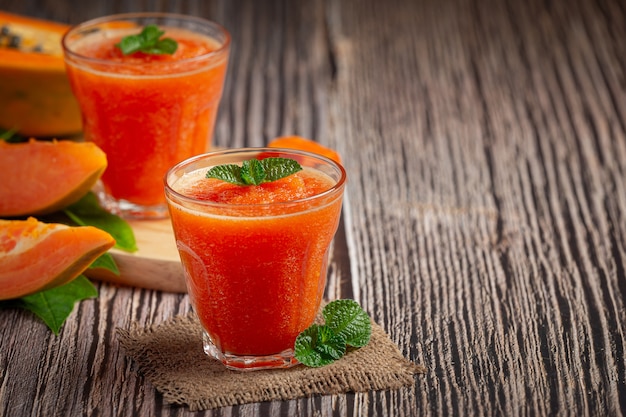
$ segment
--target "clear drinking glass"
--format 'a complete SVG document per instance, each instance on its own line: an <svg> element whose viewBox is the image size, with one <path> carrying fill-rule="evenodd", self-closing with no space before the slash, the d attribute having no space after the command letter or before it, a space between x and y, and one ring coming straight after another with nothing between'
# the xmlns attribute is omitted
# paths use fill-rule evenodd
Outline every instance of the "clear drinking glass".
<svg viewBox="0 0 626 417"><path fill-rule="evenodd" d="M294 342L298 334L312 324L318 312L325 287L329 249L339 222L346 175L342 166L329 159L308 152L271 148L250 148L209 153L189 159L173 167L165 176L165 188L174 232L192 305L203 327L205 352L230 368L247 370L288 367L297 363L293 355ZM206 201L205 189L220 188L225 194L238 192L237 187L246 187L204 178L207 170L216 165L241 163L252 158L262 159L265 155L298 160L304 170L284 179L289 194L297 195L305 182L320 182L309 197L280 202L240 199L236 201ZM266 187L276 187L276 193L281 193L276 184L270 183Z"/></svg>
<svg viewBox="0 0 626 417"><path fill-rule="evenodd" d="M206 152L210 145L226 73L230 43L230 34L218 24L196 17L164 13L133 13L102 17L74 26L63 38L64 55L71 86L81 108L85 139L96 143L107 154L108 166L102 177L103 190L99 195L104 206L112 212L133 218L155 218L167 216L167 207L163 193L162 177L171 166L191 156ZM142 52L125 55L115 45L124 36L140 33L143 27L152 24L156 25L179 44L175 54L150 55Z"/></svg>

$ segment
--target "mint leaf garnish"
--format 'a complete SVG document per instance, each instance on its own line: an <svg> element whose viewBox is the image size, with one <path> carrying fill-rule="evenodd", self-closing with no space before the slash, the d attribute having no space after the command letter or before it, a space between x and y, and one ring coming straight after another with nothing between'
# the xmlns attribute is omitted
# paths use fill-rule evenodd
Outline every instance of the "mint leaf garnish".
<svg viewBox="0 0 626 417"><path fill-rule="evenodd" d="M64 285L23 297L16 300L13 305L31 311L46 323L53 332L58 335L60 329L65 321L72 311L76 302L86 299L97 297L98 293L94 285L84 276L80 275L79 277Z"/></svg>
<svg viewBox="0 0 626 417"><path fill-rule="evenodd" d="M258 185L262 183L265 179L267 175L266 171L263 165L259 160L255 159L251 159L243 162L241 169L241 177L244 183L252 185Z"/></svg>
<svg viewBox="0 0 626 417"><path fill-rule="evenodd" d="M226 164L213 167L206 173L206 178L214 178L222 180L234 184L245 185L241 175L241 167L237 165L233 164Z"/></svg>
<svg viewBox="0 0 626 417"><path fill-rule="evenodd" d="M331 328L325 325L320 325L314 324L299 334L295 342L294 349L295 357L303 364L310 367L320 367L331 363L340 358L345 354L346 346L346 340L340 335L336 335Z"/></svg>
<svg viewBox="0 0 626 417"><path fill-rule="evenodd" d="M125 56L140 51L149 54L173 54L177 49L178 45L176 41L170 38L159 39L165 32L160 29L155 25L148 25L143 28L142 32L136 35L129 35L125 37L118 43L115 46L119 48Z"/></svg>
<svg viewBox="0 0 626 417"><path fill-rule="evenodd" d="M141 51L148 54L158 55L159 54L166 54L173 55L177 49L178 45L174 39L170 38L163 38L165 39L158 40L153 46L147 47L142 48Z"/></svg>
<svg viewBox="0 0 626 417"><path fill-rule="evenodd" d="M368 344L371 334L371 324L369 316L360 306L356 301L348 299L343 300L337 300L330 303L323 309L323 314L326 324L337 334L341 335L345 338L347 345L355 347L361 347Z"/></svg>
<svg viewBox="0 0 626 417"><path fill-rule="evenodd" d="M218 179L241 186L252 185L258 185L263 183L275 181L293 174L303 169L298 162L292 159L286 158L271 157L260 160L254 159L244 161L241 166L234 164L228 164L212 167L206 174L206 178L213 178Z"/></svg>
<svg viewBox="0 0 626 417"><path fill-rule="evenodd" d="M130 225L120 217L109 212L101 207L96 196L93 192L89 192L80 200L62 211L75 223L81 226L94 226L109 233L116 241L115 248L129 252L133 252L137 251L137 247L134 233Z"/></svg>
<svg viewBox="0 0 626 417"><path fill-rule="evenodd" d="M165 32L161 30L155 25L146 25L143 29L139 36L141 38L145 41L146 44L155 44L159 39Z"/></svg>
<svg viewBox="0 0 626 417"><path fill-rule="evenodd" d="M270 157L262 160L261 161L266 171L266 177L267 181L274 181L281 178L286 177L303 169L302 168L299 163L295 160L287 158Z"/></svg>
<svg viewBox="0 0 626 417"><path fill-rule="evenodd" d="M367 313L354 300L335 300L325 306L322 312L325 321L324 325L314 324L300 333L296 339L294 346L294 354L297 360L308 367L320 367L331 363L343 357L348 346L356 348L362 347L368 344L371 336L371 322Z"/></svg>

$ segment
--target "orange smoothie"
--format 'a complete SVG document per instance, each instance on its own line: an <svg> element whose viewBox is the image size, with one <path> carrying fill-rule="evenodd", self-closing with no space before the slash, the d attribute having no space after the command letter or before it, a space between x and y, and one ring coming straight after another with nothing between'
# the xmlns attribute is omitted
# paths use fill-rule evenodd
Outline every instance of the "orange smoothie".
<svg viewBox="0 0 626 417"><path fill-rule="evenodd" d="M171 185L170 200L170 214L177 244L186 275L188 290L192 303L202 325L217 350L229 355L250 356L273 355L292 348L297 335L312 323L319 309L325 286L329 247L338 226L342 204L343 180L334 179L312 168L311 167L283 179L255 186L234 185L220 180L204 178L207 169L200 169L187 173Z"/></svg>
<svg viewBox="0 0 626 417"><path fill-rule="evenodd" d="M228 45L209 36L182 28L161 26L165 36L177 40L178 48L174 54L150 55L140 52L125 56L115 45L124 36L137 33L141 28L127 28L120 24L107 26L98 31L74 41L65 39L67 70L73 90L81 106L85 138L96 143L107 154L109 166L101 179L107 196L139 206L161 206L166 210L161 178L171 166L191 156L205 152L209 147L226 72L228 56Z"/></svg>

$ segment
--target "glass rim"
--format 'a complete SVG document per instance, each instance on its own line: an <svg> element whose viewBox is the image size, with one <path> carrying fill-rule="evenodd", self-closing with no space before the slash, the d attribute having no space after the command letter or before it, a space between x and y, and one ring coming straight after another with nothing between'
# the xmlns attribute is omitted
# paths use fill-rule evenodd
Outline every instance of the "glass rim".
<svg viewBox="0 0 626 417"><path fill-rule="evenodd" d="M194 156L180 162L169 169L164 176L165 193L168 204L171 199L169 194L173 195L177 199L189 203L201 206L216 208L228 208L236 210L240 209L244 210L248 209L266 207L277 207L302 204L324 198L339 192L344 186L347 180L347 173L343 165L325 156L311 152L286 148L262 147L249 147L245 148L229 149L213 151ZM265 203L243 204L236 204L201 200L187 196L174 190L170 185L168 181L168 177L185 166L190 165L200 160L220 156L226 156L231 154L246 153L253 153L258 154L264 152L274 152L298 155L319 160L337 168L339 172L340 177L334 185L328 189L309 197L286 201Z"/></svg>
<svg viewBox="0 0 626 417"><path fill-rule="evenodd" d="M63 52L72 58L93 64L97 64L106 65L114 67L119 66L128 66L128 63L114 61L86 56L77 52L72 50L68 45L70 36L90 27L106 22L112 22L118 20L128 20L142 18L168 18L194 22L215 27L225 38L218 48L204 54L178 60L175 62L184 64L189 63L206 60L223 54L227 52L231 43L231 36L229 32L223 25L205 18L177 13L161 12L133 12L129 13L121 13L99 17L82 22L75 25L65 32L61 40ZM171 62L148 62L141 65L153 67L171 65Z"/></svg>

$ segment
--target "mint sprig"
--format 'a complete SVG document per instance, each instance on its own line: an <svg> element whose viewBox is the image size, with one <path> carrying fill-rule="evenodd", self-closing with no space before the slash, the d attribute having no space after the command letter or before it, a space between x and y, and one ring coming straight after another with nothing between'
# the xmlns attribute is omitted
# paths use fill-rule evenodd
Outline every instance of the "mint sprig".
<svg viewBox="0 0 626 417"><path fill-rule="evenodd" d="M362 347L368 344L371 334L371 323L369 315L360 306L356 301L348 299L336 300L328 304L323 310L323 315L326 325L330 327L335 333L341 336L346 340L346 344L353 347Z"/></svg>
<svg viewBox="0 0 626 417"><path fill-rule="evenodd" d="M174 54L179 46L173 38L160 38L165 33L163 30L159 29L157 25L152 24L144 27L140 34L133 35L129 35L123 38L119 43L114 45L121 50L124 55L129 55L139 51L148 54L152 54L156 55L161 54Z"/></svg>
<svg viewBox="0 0 626 417"><path fill-rule="evenodd" d="M206 178L212 178L219 179L234 184L243 186L250 185L259 185L263 183L275 181L293 174L303 169L298 162L292 159L275 157L270 157L261 160L253 159L243 161L242 165L230 164L221 165L213 167L207 171Z"/></svg>
<svg viewBox="0 0 626 417"><path fill-rule="evenodd" d="M294 347L295 355L299 362L311 367L320 367L331 363L341 358L345 353L347 347L345 338L340 335L335 334L329 326L313 324L302 332L300 334L296 340Z"/></svg>
<svg viewBox="0 0 626 417"><path fill-rule="evenodd" d="M355 300L335 300L325 306L322 312L325 321L324 325L314 324L300 333L296 339L294 346L294 354L297 360L308 367L320 367L331 363L343 357L348 347L359 348L368 344L371 336L371 322L368 315Z"/></svg>

